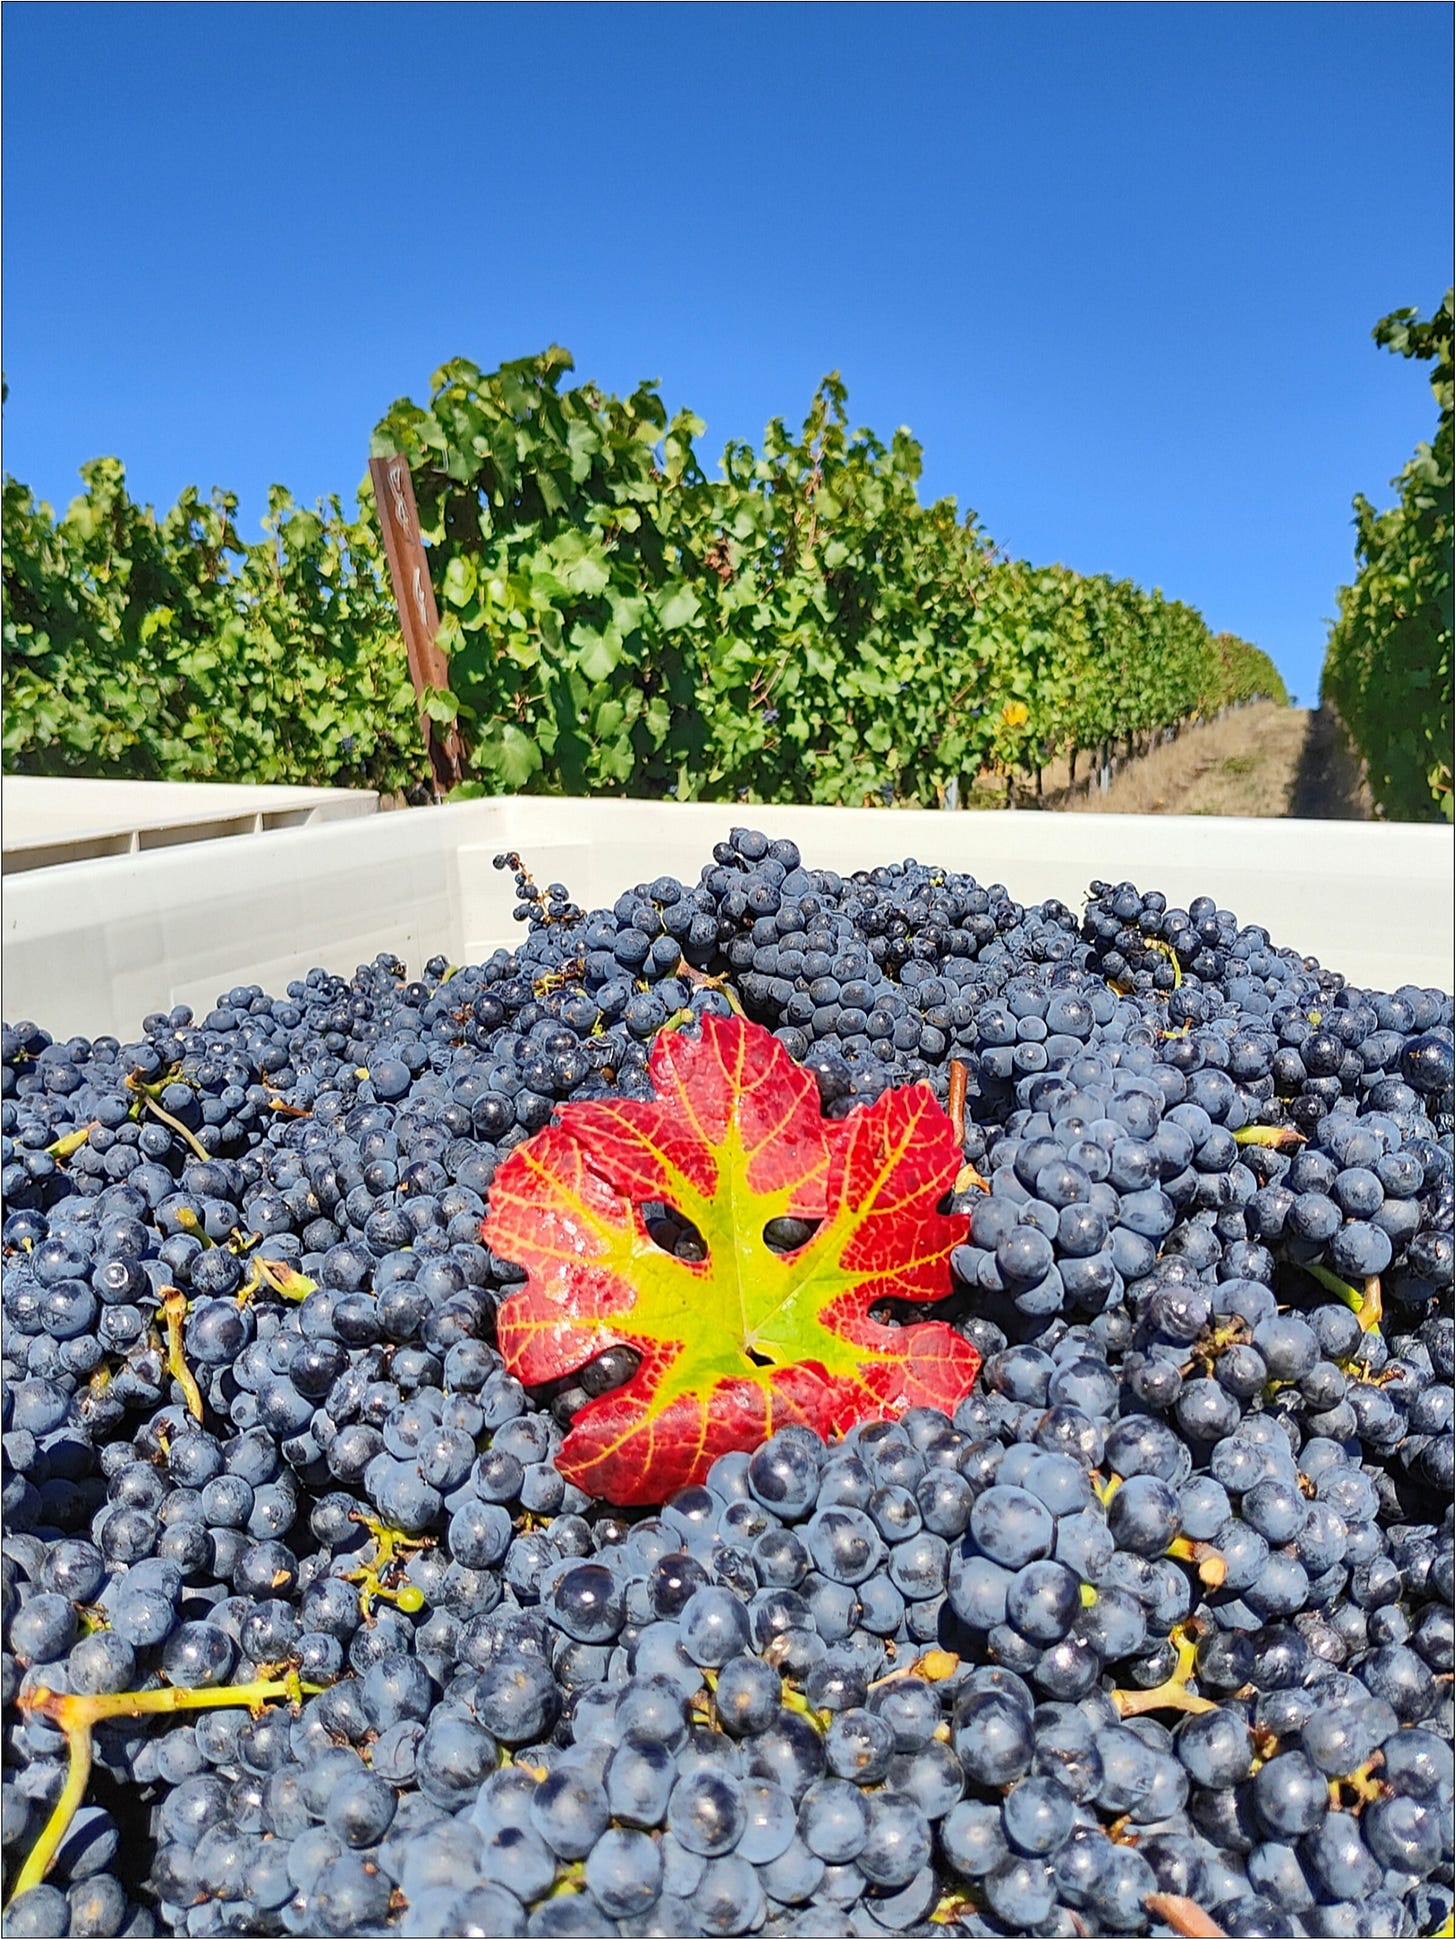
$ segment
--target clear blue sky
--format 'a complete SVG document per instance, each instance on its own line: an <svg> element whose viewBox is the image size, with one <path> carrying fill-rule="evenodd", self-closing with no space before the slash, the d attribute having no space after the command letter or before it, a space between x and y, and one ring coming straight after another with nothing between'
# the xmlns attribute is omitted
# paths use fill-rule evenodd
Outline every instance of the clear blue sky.
<svg viewBox="0 0 1456 1939"><path fill-rule="evenodd" d="M304 499L357 487L372 426L396 396L426 397L431 371L455 354L487 365L564 342L581 374L620 391L649 376L708 421L707 458L779 414L797 424L821 373L842 370L854 419L885 436L904 422L926 448L925 494L954 493L1012 553L1154 584L1270 650L1301 699L1313 696L1336 587L1352 575L1351 495L1389 502L1388 481L1435 422L1425 370L1373 348L1371 326L1397 305L1432 309L1452 276L1452 12L1446 4L574 5L71 5L9 0L3 26L4 465L60 508L88 456L120 456L136 494L161 506L188 483L237 489L251 531L274 479Z"/></svg>

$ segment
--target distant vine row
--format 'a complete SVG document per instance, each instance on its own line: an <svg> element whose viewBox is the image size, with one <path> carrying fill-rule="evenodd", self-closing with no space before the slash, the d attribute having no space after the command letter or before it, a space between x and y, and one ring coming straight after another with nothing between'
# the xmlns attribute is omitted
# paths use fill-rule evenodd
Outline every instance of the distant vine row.
<svg viewBox="0 0 1456 1939"><path fill-rule="evenodd" d="M436 372L428 405L397 401L375 432L372 450L408 456L442 615L451 687L427 699L436 719L459 718L471 753L467 792L623 793L680 799L922 804L968 799L978 778L1030 776L1056 755L1095 757L1246 698L1288 698L1273 663L1253 645L1211 630L1193 608L1125 582L1010 559L952 499L919 502L920 447L903 428L886 443L849 425L843 383L825 378L797 435L774 419L758 448L731 443L714 478L697 455L704 424L686 410L671 418L652 384L619 399L590 384L564 386L571 357L555 347L487 374L459 359ZM84 492L59 520L15 480L5 480L5 764L9 770L364 785L423 794L428 777L367 479L354 520L332 499L306 511L275 486L261 542L242 542L232 495L189 492L161 519L129 498L121 465L105 458L83 468Z"/></svg>

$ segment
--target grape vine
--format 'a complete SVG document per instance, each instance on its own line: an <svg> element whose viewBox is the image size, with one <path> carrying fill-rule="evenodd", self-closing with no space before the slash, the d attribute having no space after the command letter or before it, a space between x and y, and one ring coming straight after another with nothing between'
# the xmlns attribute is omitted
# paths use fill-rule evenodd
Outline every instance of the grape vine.
<svg viewBox="0 0 1456 1939"><path fill-rule="evenodd" d="M1399 505L1379 513L1362 494L1354 498L1357 578L1339 593L1340 614L1329 639L1320 692L1339 712L1367 769L1371 790L1381 812L1394 820L1452 820L1453 670L1452 666L1453 294L1449 289L1434 316L1422 322L1414 309L1401 309L1382 319L1373 333L1376 343L1411 359L1434 362L1431 384L1440 411L1434 441L1420 445L1394 482L1400 493Z"/></svg>
<svg viewBox="0 0 1456 1939"><path fill-rule="evenodd" d="M408 456L440 606L451 691L428 697L435 718L459 717L472 757L463 792L623 793L678 799L930 804L968 796L978 776L1033 776L1055 755L1124 747L1248 697L1287 698L1276 670L1256 647L1210 630L1194 609L1124 582L1010 559L952 498L920 503L921 448L904 428L886 442L850 426L843 382L825 378L797 434L775 418L757 449L735 442L710 478L695 448L706 427L687 410L671 418L651 383L623 398L564 381L572 359L559 347L486 373L459 359L435 373L428 406L398 400L375 432L372 450ZM104 458L84 468L85 491L59 520L16 480L5 480L5 764L10 771L341 784L428 792L416 714L367 480L352 521L334 498L306 511L275 486L262 540L242 541L231 494L187 492L162 518L129 499L121 464Z"/></svg>

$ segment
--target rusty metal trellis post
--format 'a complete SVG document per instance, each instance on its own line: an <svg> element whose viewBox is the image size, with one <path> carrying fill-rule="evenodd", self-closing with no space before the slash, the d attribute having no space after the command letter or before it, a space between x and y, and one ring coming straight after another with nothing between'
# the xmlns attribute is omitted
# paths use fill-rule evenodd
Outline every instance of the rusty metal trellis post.
<svg viewBox="0 0 1456 1939"><path fill-rule="evenodd" d="M370 458L369 467L391 580L415 690L422 703L421 724L437 796L445 794L462 779L464 751L458 723L436 724L422 709L426 688L449 691L448 659L435 641L440 621L420 530L408 459L398 455Z"/></svg>

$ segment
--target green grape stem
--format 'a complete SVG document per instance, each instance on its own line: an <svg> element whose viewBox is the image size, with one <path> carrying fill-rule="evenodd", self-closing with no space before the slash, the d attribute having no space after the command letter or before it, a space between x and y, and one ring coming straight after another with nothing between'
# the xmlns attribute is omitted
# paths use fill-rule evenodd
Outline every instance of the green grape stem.
<svg viewBox="0 0 1456 1939"><path fill-rule="evenodd" d="M203 1419L203 1402L200 1389L185 1356L183 1337L183 1327L190 1303L179 1288L167 1287L162 1292L162 1312L166 1329L168 1345L167 1363L169 1372L183 1390L188 1409L199 1424Z"/></svg>
<svg viewBox="0 0 1456 1939"><path fill-rule="evenodd" d="M1170 1676L1155 1688L1132 1690L1115 1689L1110 1693L1119 1713L1124 1718L1163 1709L1174 1709L1194 1714L1217 1709L1216 1703L1191 1691L1187 1686L1196 1666L1196 1641L1193 1627L1184 1624L1170 1632L1176 1651L1175 1666Z"/></svg>
<svg viewBox="0 0 1456 1939"><path fill-rule="evenodd" d="M54 1691L42 1686L20 1695L17 1706L24 1712L44 1717L64 1734L69 1755L66 1781L46 1824L17 1876L12 1901L45 1880L86 1792L93 1763L93 1730L101 1722L181 1711L244 1706L255 1710L271 1700L283 1699L297 1706L312 1687L302 1684L295 1670L277 1678L262 1678L240 1685L194 1688L166 1686L151 1690L81 1695Z"/></svg>
<svg viewBox="0 0 1456 1939"><path fill-rule="evenodd" d="M151 1086L144 1083L133 1073L125 1079L126 1087L136 1094L139 1103L185 1142L199 1159L208 1161L211 1155L190 1130L174 1115L162 1107L156 1094L162 1085Z"/></svg>

